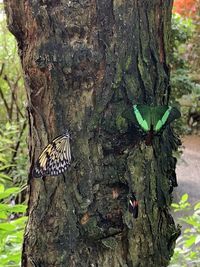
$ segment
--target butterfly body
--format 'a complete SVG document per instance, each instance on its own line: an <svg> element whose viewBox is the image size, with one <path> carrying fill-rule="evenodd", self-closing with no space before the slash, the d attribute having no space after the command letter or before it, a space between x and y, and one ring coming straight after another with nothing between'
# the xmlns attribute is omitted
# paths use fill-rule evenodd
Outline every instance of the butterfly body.
<svg viewBox="0 0 200 267"><path fill-rule="evenodd" d="M145 143L147 146L151 146L152 144L153 139L154 135L153 127L152 126L149 132L148 132L145 139Z"/></svg>
<svg viewBox="0 0 200 267"><path fill-rule="evenodd" d="M71 161L71 154L70 145L69 141L70 137L68 132L65 132L65 133L59 136L52 140L52 142L47 145L41 153L34 167L33 172L33 177L38 178L48 176L55 176L60 174L66 171L66 170L69 166Z"/></svg>
<svg viewBox="0 0 200 267"><path fill-rule="evenodd" d="M180 113L175 107L167 106L168 105L158 106L138 105L134 105L133 107L133 111L135 119L135 120L142 130L146 133L147 133L146 143L152 144L151 143L154 135L160 132L164 127L166 125L170 123L174 120L180 117Z"/></svg>
<svg viewBox="0 0 200 267"><path fill-rule="evenodd" d="M129 211L135 219L138 217L138 211L139 207L138 206L138 202L134 194L132 193L131 197L129 199Z"/></svg>

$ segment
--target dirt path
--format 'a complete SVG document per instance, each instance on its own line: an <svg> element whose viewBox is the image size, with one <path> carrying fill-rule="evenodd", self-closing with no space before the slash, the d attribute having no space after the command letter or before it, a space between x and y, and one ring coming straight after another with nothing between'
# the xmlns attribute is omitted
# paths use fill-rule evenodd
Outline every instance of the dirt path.
<svg viewBox="0 0 200 267"><path fill-rule="evenodd" d="M195 203L200 200L200 136L185 136L182 141L185 148L183 149L183 153L181 157L178 162L176 170L178 183L179 186L174 190L174 201L175 201L180 198L181 194L188 193L189 195L189 202L191 203Z"/></svg>

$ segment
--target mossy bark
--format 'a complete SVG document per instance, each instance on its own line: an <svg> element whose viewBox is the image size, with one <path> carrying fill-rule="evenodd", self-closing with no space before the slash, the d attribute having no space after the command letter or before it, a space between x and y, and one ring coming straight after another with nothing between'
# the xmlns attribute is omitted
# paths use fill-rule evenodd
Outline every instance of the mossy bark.
<svg viewBox="0 0 200 267"><path fill-rule="evenodd" d="M21 60L25 78L28 100L28 116L30 125L29 148L30 153L29 198L29 216L24 239L22 266L62 267L67 266L131 267L142 266L154 267L167 266L171 257L178 231L169 212L171 188L176 185L175 168L176 161L172 156L172 150L177 148L178 141L168 126L160 136L155 137L151 147L146 147L142 136L131 120L123 114L130 113L133 104L140 103L155 104L167 104L170 92L169 79L169 70L166 53L169 33L172 0L132 1L119 0L67 1L46 1L22 0L18 1L4 0L8 19L9 28L18 41ZM70 132L73 161L69 170L59 177L47 177L42 180L33 178L31 172L35 161L44 146L54 137L62 133L67 128ZM139 216L134 220L128 210L128 199L134 191L139 202Z"/></svg>

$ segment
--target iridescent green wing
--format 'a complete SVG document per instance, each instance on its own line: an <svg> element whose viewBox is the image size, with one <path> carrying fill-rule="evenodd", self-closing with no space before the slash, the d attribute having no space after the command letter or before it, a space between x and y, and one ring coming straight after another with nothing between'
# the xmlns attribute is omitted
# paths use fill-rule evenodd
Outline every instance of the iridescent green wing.
<svg viewBox="0 0 200 267"><path fill-rule="evenodd" d="M150 130L151 126L151 108L149 106L143 105L134 105L133 108L134 115L139 126L146 132L148 132Z"/></svg>
<svg viewBox="0 0 200 267"><path fill-rule="evenodd" d="M165 106L160 106L152 107L152 120L153 128L154 132L159 132L162 128L164 126L168 124L177 118L181 117L180 116L180 112L175 108L170 106L164 105Z"/></svg>
<svg viewBox="0 0 200 267"><path fill-rule="evenodd" d="M162 106L158 106L152 107L152 120L153 128L154 132L159 132L161 129L165 124L168 118L170 113L171 107L169 107L166 105Z"/></svg>

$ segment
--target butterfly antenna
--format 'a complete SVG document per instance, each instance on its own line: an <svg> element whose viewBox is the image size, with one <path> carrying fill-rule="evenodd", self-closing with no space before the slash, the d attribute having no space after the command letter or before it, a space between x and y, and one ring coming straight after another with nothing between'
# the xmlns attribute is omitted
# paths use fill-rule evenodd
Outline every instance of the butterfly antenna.
<svg viewBox="0 0 200 267"><path fill-rule="evenodd" d="M66 128L65 129L64 134L70 138L68 139L72 139L71 136L71 135L70 131Z"/></svg>

